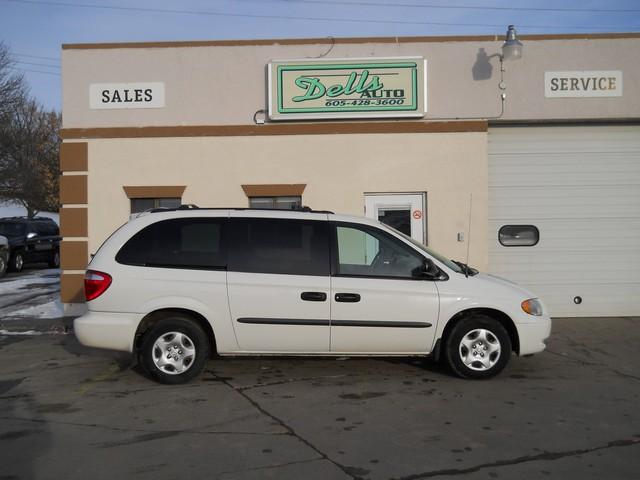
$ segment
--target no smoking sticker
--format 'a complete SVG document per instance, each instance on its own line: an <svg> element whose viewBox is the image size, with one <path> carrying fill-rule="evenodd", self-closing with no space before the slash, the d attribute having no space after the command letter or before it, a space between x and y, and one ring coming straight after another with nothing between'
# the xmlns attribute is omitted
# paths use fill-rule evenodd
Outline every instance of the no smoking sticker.
<svg viewBox="0 0 640 480"><path fill-rule="evenodd" d="M413 218L417 220L421 219L423 215L421 210L414 210L412 216L413 214Z"/></svg>

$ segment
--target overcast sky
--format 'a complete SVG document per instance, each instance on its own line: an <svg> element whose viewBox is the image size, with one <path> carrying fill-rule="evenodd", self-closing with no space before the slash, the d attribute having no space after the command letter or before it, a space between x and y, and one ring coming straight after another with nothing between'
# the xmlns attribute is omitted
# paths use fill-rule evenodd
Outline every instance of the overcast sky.
<svg viewBox="0 0 640 480"><path fill-rule="evenodd" d="M504 34L507 24L515 24L521 33L640 32L640 0L272 0L8 0L0 0L0 40L9 46L17 62L16 67L25 74L33 95L48 107L59 109L61 105L60 48L62 43L234 39L316 37Z"/></svg>

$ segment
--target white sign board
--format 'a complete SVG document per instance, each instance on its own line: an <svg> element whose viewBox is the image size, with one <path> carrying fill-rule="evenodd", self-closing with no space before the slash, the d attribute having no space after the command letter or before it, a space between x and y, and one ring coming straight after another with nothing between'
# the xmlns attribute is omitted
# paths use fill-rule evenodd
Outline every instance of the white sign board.
<svg viewBox="0 0 640 480"><path fill-rule="evenodd" d="M622 71L566 71L562 72L545 72L545 97L550 98L583 97L617 97L622 96L623 82L623 78Z"/></svg>
<svg viewBox="0 0 640 480"><path fill-rule="evenodd" d="M91 109L132 109L161 108L165 106L165 87L164 83L158 82L144 83L109 83L91 84L89 88L90 106Z"/></svg>

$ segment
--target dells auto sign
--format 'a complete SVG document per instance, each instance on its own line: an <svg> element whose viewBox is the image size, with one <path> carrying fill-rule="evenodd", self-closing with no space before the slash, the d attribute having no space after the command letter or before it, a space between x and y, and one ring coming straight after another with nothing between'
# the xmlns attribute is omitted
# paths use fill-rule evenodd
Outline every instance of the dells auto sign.
<svg viewBox="0 0 640 480"><path fill-rule="evenodd" d="M338 118L346 118L423 117L426 111L426 62L423 58L411 57L399 58L337 59L318 61L274 61L269 64L269 116L271 120Z"/></svg>

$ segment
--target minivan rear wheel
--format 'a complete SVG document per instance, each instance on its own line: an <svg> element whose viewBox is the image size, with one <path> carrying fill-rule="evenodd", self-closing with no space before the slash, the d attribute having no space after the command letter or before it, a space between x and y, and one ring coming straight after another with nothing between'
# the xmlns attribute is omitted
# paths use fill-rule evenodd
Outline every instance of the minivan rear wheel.
<svg viewBox="0 0 640 480"><path fill-rule="evenodd" d="M460 320L453 328L445 341L445 357L448 364L454 373L462 378L481 379L492 377L496 375L505 368L511 355L512 348L509 334L500 322L486 315L473 315Z"/></svg>
<svg viewBox="0 0 640 480"><path fill-rule="evenodd" d="M198 324L187 316L176 314L160 320L144 334L139 352L139 358L144 368L156 381L166 384L179 384L187 382L199 375L205 366L210 354L209 340L206 334Z"/></svg>

